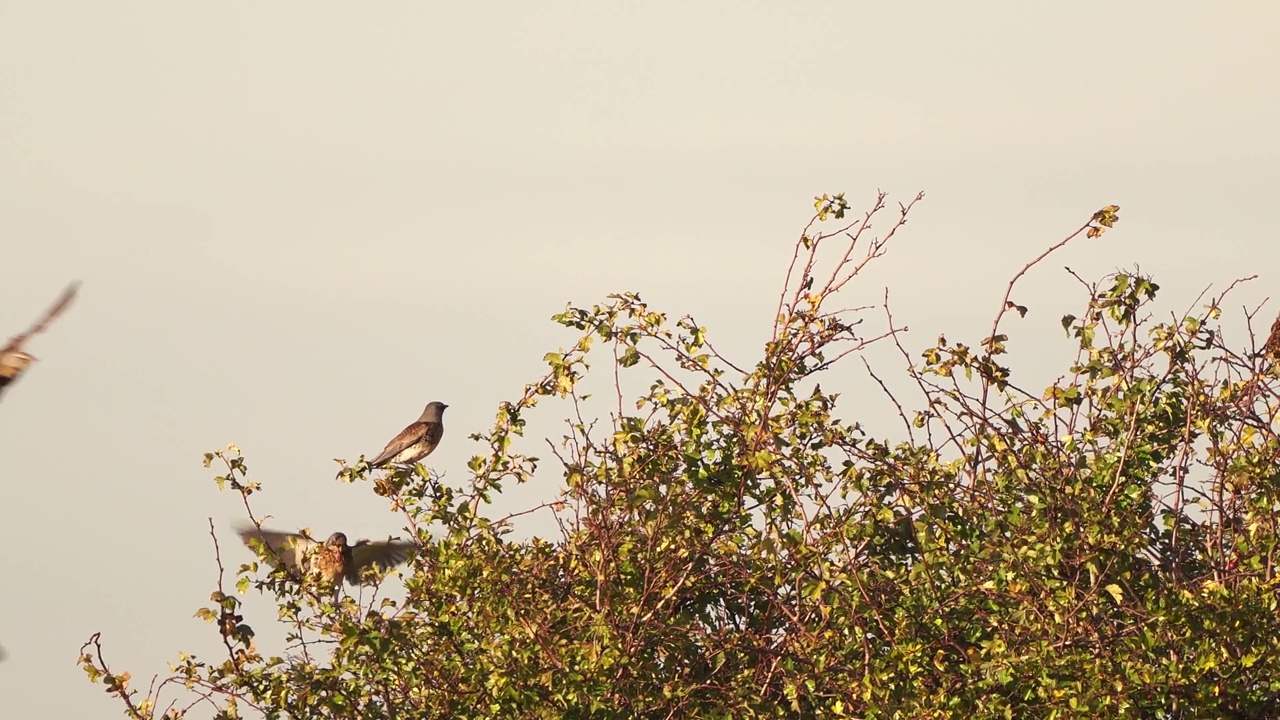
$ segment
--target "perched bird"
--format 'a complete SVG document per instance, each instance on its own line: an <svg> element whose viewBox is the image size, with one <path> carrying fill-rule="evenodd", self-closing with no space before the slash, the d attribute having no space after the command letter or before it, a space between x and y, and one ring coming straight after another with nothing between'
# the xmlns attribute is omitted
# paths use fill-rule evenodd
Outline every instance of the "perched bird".
<svg viewBox="0 0 1280 720"><path fill-rule="evenodd" d="M1280 360L1280 316L1277 316L1270 330L1269 336L1265 342L1262 353L1264 356L1274 360Z"/></svg>
<svg viewBox="0 0 1280 720"><path fill-rule="evenodd" d="M361 572L368 567L375 567L382 572L406 561L414 548L413 543L402 541L376 541L360 540L353 546L349 546L345 533L335 532L323 543L302 534L269 530L250 525L242 525L236 529L242 541L252 549L251 541L257 540L269 549L265 558L275 567L283 566L312 577L317 577L337 591L343 579L353 585L361 583Z"/></svg>
<svg viewBox="0 0 1280 720"><path fill-rule="evenodd" d="M448 405L434 400L427 405L418 420L406 427L386 445L382 452L368 462L371 468L381 468L391 463L404 464L415 463L431 454L440 442L443 434L443 414Z"/></svg>

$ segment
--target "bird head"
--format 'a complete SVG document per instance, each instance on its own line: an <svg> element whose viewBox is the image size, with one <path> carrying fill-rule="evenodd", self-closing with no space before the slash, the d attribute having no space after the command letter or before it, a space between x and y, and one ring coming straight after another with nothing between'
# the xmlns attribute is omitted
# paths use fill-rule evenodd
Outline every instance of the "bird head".
<svg viewBox="0 0 1280 720"><path fill-rule="evenodd" d="M335 532L326 540L325 545L329 546L344 547L348 544L347 538L345 534L341 532Z"/></svg>
<svg viewBox="0 0 1280 720"><path fill-rule="evenodd" d="M445 410L448 405L438 401L433 401L427 405L423 412L422 417L423 421L441 421Z"/></svg>

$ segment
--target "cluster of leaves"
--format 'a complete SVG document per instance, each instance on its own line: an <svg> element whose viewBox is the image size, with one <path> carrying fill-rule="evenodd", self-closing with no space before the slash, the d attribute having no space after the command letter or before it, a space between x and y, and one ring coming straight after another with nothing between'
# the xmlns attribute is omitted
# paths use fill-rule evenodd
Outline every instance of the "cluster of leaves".
<svg viewBox="0 0 1280 720"><path fill-rule="evenodd" d="M178 717L203 704L219 717L364 718L843 718L1265 717L1280 701L1280 627L1276 571L1280 439L1273 428L1278 398L1270 357L1228 347L1217 323L1223 298L1167 323L1149 317L1158 286L1138 271L1084 284L1085 308L1061 321L1079 352L1067 371L1045 390L1023 389L1006 363L1007 337L1001 330L1016 282L1029 268L1077 236L1096 237L1114 224L1118 208L1109 205L1022 270L1010 284L988 336L971 345L941 339L921 355L908 353L886 305L884 332L863 334L865 312L830 309L835 295L886 249L916 201L901 207L886 229L872 238L871 221L884 216L885 196L852 222L843 196L818 197L815 216L796 244L771 336L758 363L743 368L715 351L704 328L687 316L673 323L631 293L556 316L581 335L571 348L547 355L548 373L500 409L465 482L453 487L420 466L370 482L404 517L422 549L405 574L405 599L329 600L312 597L277 573L255 582L276 595L291 637L283 653L262 654L236 595L219 588L202 614L220 628L226 659L181 656L171 676L139 694L104 662L96 635L85 647L82 664L135 718ZM553 518L558 538L519 540L512 519L485 514L494 495L532 477L539 460L513 451L531 408L550 397L567 398L578 410L554 452L565 487L559 499L527 510ZM901 350L915 402L883 389L901 415L903 436L880 439L836 415L838 395L821 389L813 376L880 339ZM650 372L656 380L632 406L623 402L601 423L583 419L580 387L602 347L611 372ZM214 454L228 469L219 479L246 498L256 489L237 450ZM158 705L173 683L196 691L188 706ZM257 566L241 567L236 590L246 592ZM369 483L359 465L343 478Z"/></svg>

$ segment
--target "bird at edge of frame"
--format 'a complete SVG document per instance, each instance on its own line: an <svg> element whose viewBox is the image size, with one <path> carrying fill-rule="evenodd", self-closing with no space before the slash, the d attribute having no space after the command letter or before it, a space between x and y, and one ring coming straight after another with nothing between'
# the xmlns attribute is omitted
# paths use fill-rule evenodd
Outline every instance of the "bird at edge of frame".
<svg viewBox="0 0 1280 720"><path fill-rule="evenodd" d="M284 567L306 578L313 578L337 595L344 580L352 585L369 584L364 570L371 568L383 573L408 560L415 548L414 543L390 539L383 541L360 540L349 546L347 536L341 532L334 532L323 542L317 541L304 532L298 533L270 530L252 525L238 525L236 531L243 543L251 549L258 543L264 548L256 553L274 567Z"/></svg>
<svg viewBox="0 0 1280 720"><path fill-rule="evenodd" d="M25 351L24 347L31 338L46 331L53 321L65 311L77 294L80 285L79 281L73 281L49 310L25 332L12 337L0 350L0 398L8 387L21 376L37 358Z"/></svg>
<svg viewBox="0 0 1280 720"><path fill-rule="evenodd" d="M35 359L31 354L15 350L7 350L0 353L0 392L17 378Z"/></svg>
<svg viewBox="0 0 1280 720"><path fill-rule="evenodd" d="M440 443L444 432L443 417L444 411L450 406L438 401L433 401L427 405L417 420L407 426L386 445L383 450L367 464L372 468L382 468L390 464L413 464L430 455Z"/></svg>
<svg viewBox="0 0 1280 720"><path fill-rule="evenodd" d="M1280 315L1279 314L1272 325L1262 350L1258 355L1273 361L1280 360Z"/></svg>

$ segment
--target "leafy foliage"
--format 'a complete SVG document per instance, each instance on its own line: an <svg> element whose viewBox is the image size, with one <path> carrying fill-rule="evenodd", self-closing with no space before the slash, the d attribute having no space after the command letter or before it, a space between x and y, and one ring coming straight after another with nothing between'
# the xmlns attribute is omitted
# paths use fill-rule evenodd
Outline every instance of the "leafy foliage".
<svg viewBox="0 0 1280 720"><path fill-rule="evenodd" d="M919 196L873 238L870 224L885 215L885 196L852 222L843 195L817 198L815 215L797 242L770 339L757 363L743 368L714 350L707 330L688 316L673 322L631 292L554 318L580 334L571 348L547 355L548 373L500 408L464 483L451 486L421 466L370 479L359 463L341 476L386 497L422 547L404 577L405 599L333 600L304 590L278 572L258 579L256 563L239 568L234 593L220 587L199 614L219 629L226 659L180 656L172 675L141 695L107 667L96 634L83 650L82 665L137 718L182 717L187 708L211 706L218 717L472 718L841 718L1266 717L1280 698L1280 619L1277 614L1277 397L1270 357L1228 346L1218 325L1222 297L1183 317L1157 322L1148 313L1159 286L1136 270L1087 284L1081 314L1061 319L1079 351L1061 378L1041 391L1021 388L1007 362L1006 314L1027 310L1010 299L1015 283L1040 260L1078 236L1096 237L1115 224L1119 208L1110 205L1024 268L1010 283L988 336L970 344L942 339L916 356L906 350L886 302L884 331L863 333L864 312L831 309L836 294L888 248ZM915 401L900 399L881 383L901 415L903 436L881 439L837 415L838 394L822 391L816 376L877 340L894 344L906 361ZM486 515L492 497L532 478L540 460L514 451L528 414L543 398L566 398L578 409L553 454L565 487L559 499L527 510L554 518L558 538L516 540L514 518ZM622 400L603 423L583 419L581 386L602 352L610 372L652 372L655 381L632 406ZM291 635L284 652L259 649L237 596L253 585L274 594ZM248 500L257 488L235 446L205 458L225 466L218 483ZM166 695L175 684L195 691L185 710Z"/></svg>

